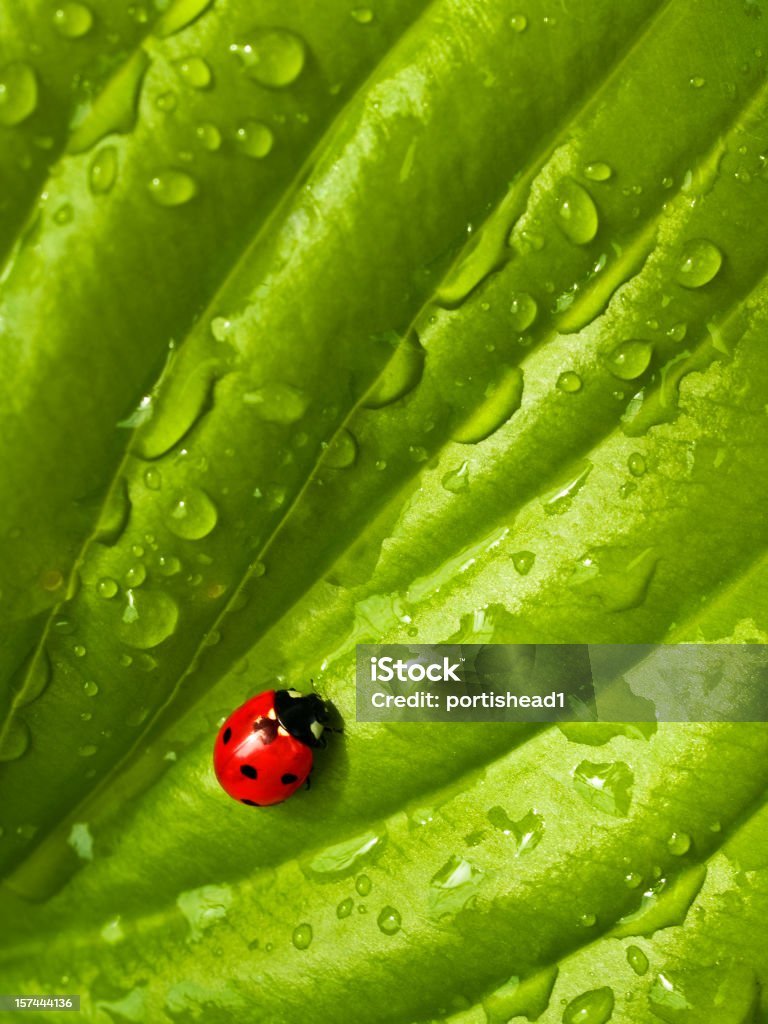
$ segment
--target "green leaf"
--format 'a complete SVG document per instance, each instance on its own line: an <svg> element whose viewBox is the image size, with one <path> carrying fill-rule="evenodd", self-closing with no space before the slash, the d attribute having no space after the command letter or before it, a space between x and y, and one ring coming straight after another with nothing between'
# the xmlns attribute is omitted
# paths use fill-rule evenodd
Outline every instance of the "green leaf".
<svg viewBox="0 0 768 1024"><path fill-rule="evenodd" d="M2 427L0 775L0 990L81 993L85 1020L108 1021L454 1021L751 1023L768 1013L766 956L768 731L764 724L659 724L657 730L583 723L558 729L520 724L365 725L354 722L356 643L764 643L767 635L765 430L768 94L763 67L768 27L755 3L727 9L718 0L561 3L539 0L523 12L497 0L383 0L374 7L185 0L120 10L100 0L55 9L0 1ZM345 732L317 757L313 791L258 812L227 799L213 778L210 749L217 725L241 700L279 683L304 687L311 677L340 713ZM653 653L638 648L636 670L654 672Z"/></svg>

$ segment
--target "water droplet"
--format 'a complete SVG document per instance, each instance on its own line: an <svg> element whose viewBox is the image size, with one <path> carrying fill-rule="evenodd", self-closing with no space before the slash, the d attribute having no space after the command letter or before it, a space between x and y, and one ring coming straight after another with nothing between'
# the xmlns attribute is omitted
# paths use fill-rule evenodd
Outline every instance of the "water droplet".
<svg viewBox="0 0 768 1024"><path fill-rule="evenodd" d="M86 695L90 697L96 696L99 692L99 688L95 681L88 680L84 683L83 688Z"/></svg>
<svg viewBox="0 0 768 1024"><path fill-rule="evenodd" d="M535 559L535 553L528 551L522 551L512 554L511 558L515 569L520 575L524 576L528 574L534 565Z"/></svg>
<svg viewBox="0 0 768 1024"><path fill-rule="evenodd" d="M584 486L593 466L591 462L587 461L585 463L549 492L541 498L546 515L558 515L563 514L569 510L575 498Z"/></svg>
<svg viewBox="0 0 768 1024"><path fill-rule="evenodd" d="M21 62L14 62L0 68L0 124L7 126L14 126L22 122L32 115L37 107L38 95L38 87L35 73L29 65Z"/></svg>
<svg viewBox="0 0 768 1024"><path fill-rule="evenodd" d="M624 881L628 888L635 889L642 883L642 875L636 872L630 872L625 876Z"/></svg>
<svg viewBox="0 0 768 1024"><path fill-rule="evenodd" d="M612 989L608 987L589 991L578 996L569 1003L563 1013L563 1024L607 1024L612 1015L614 1006L614 995Z"/></svg>
<svg viewBox="0 0 768 1024"><path fill-rule="evenodd" d="M629 456L628 463L628 469L632 476L637 477L641 477L646 471L647 466L645 460L641 454L637 453L633 453Z"/></svg>
<svg viewBox="0 0 768 1024"><path fill-rule="evenodd" d="M54 26L61 35L67 38L74 39L79 38L87 34L92 28L94 19L91 10L82 3L71 2L64 4L55 11L53 17Z"/></svg>
<svg viewBox="0 0 768 1024"><path fill-rule="evenodd" d="M401 915L396 909L390 906L385 906L380 912L377 918L377 923L380 930L387 935L394 935L401 929Z"/></svg>
<svg viewBox="0 0 768 1024"><path fill-rule="evenodd" d="M67 842L74 850L79 857L84 860L93 860L93 838L88 823L79 822L81 823L74 823L67 838Z"/></svg>
<svg viewBox="0 0 768 1024"><path fill-rule="evenodd" d="M23 755L29 747L30 739L30 731L25 722L16 715L9 719L6 731L0 740L0 762L8 762L17 759Z"/></svg>
<svg viewBox="0 0 768 1024"><path fill-rule="evenodd" d="M142 563L138 563L127 570L123 577L123 583L128 588L133 588L141 586L146 581L146 568Z"/></svg>
<svg viewBox="0 0 768 1024"><path fill-rule="evenodd" d="M613 174L613 170L607 163L598 161L587 164L584 168L584 176L593 181L602 182L609 180Z"/></svg>
<svg viewBox="0 0 768 1024"><path fill-rule="evenodd" d="M448 472L443 476L441 482L443 487L448 491L452 493L457 494L467 490L469 485L469 477L468 462L465 460L459 467Z"/></svg>
<svg viewBox="0 0 768 1024"><path fill-rule="evenodd" d="M667 844L671 854L678 856L682 856L689 852L692 844L691 836L683 832L674 832L670 837Z"/></svg>
<svg viewBox="0 0 768 1024"><path fill-rule="evenodd" d="M309 399L303 392L289 385L276 383L269 386L256 389L243 395L243 402L254 407L256 414L264 421L285 425L295 423L303 417L309 405Z"/></svg>
<svg viewBox="0 0 768 1024"><path fill-rule="evenodd" d="M425 353L417 338L411 334L400 342L380 375L364 398L364 407L376 409L383 407L405 396L417 386L421 379L423 372Z"/></svg>
<svg viewBox="0 0 768 1024"><path fill-rule="evenodd" d="M580 916L579 921L579 926L586 928L591 928L595 926L597 922L597 918L595 914L591 913L585 913Z"/></svg>
<svg viewBox="0 0 768 1024"><path fill-rule="evenodd" d="M181 571L182 565L179 559L174 556L161 556L158 559L157 564L160 572L165 576L172 576L177 574Z"/></svg>
<svg viewBox="0 0 768 1024"><path fill-rule="evenodd" d="M629 945L626 950L627 962L635 973L640 976L644 975L648 971L649 965L649 959L640 947L633 945Z"/></svg>
<svg viewBox="0 0 768 1024"><path fill-rule="evenodd" d="M162 485L162 477L160 471L153 467L146 469L144 476L144 481L147 488L151 490L160 490Z"/></svg>
<svg viewBox="0 0 768 1024"><path fill-rule="evenodd" d="M559 970L558 965L553 965L525 978L514 976L483 1000L483 1004L488 1024L506 1024L514 1018L525 1017L530 1021L536 1021L543 1015L550 1002L552 992Z"/></svg>
<svg viewBox="0 0 768 1024"><path fill-rule="evenodd" d="M78 749L78 754L83 757L90 757L96 754L98 749L97 745L91 744L81 745Z"/></svg>
<svg viewBox="0 0 768 1024"><path fill-rule="evenodd" d="M85 656L87 652L86 647L80 644L74 646L73 651L76 657L81 658Z"/></svg>
<svg viewBox="0 0 768 1024"><path fill-rule="evenodd" d="M332 440L325 449L322 463L325 468L340 469L348 468L354 464L357 458L358 448L356 440L348 430L342 428Z"/></svg>
<svg viewBox="0 0 768 1024"><path fill-rule="evenodd" d="M173 634L178 623L179 611L177 604L169 595L162 591L134 591L128 590L126 597L127 602L124 609L119 630L121 639L130 646L141 649L149 649L157 646Z"/></svg>
<svg viewBox="0 0 768 1024"><path fill-rule="evenodd" d="M38 699L49 685L52 677L52 668L50 658L46 649L42 648L36 653L28 664L26 675L22 683L22 688L16 696L17 707L23 707Z"/></svg>
<svg viewBox="0 0 768 1024"><path fill-rule="evenodd" d="M107 599L115 597L118 592L118 585L114 579L108 577L104 577L97 583L97 591L100 597Z"/></svg>
<svg viewBox="0 0 768 1024"><path fill-rule="evenodd" d="M355 881L355 888L358 894L363 897L367 896L371 892L372 884L370 877L362 873Z"/></svg>
<svg viewBox="0 0 768 1024"><path fill-rule="evenodd" d="M270 29L264 28L254 30L247 40L239 44L233 44L230 48L240 59L248 77L262 85L273 88L281 88L290 85L299 77L305 65L306 53L305 45L302 39L293 33L283 29Z"/></svg>
<svg viewBox="0 0 768 1024"><path fill-rule="evenodd" d="M612 374L622 380L633 380L641 375L648 369L653 353L653 345L649 342L637 340L628 340L620 343L610 352L607 358L608 368Z"/></svg>
<svg viewBox="0 0 768 1024"><path fill-rule="evenodd" d="M581 186L571 179L562 180L558 190L557 203L558 222L566 237L575 244L582 245L587 244L593 240L598 230L599 222L597 209L589 193Z"/></svg>
<svg viewBox="0 0 768 1024"><path fill-rule="evenodd" d="M216 526L218 518L217 508L205 492L195 489L188 492L177 498L171 508L167 522L169 528L176 536L190 540L198 540L208 535Z"/></svg>
<svg viewBox="0 0 768 1024"><path fill-rule="evenodd" d="M351 915L354 905L354 900L350 897L341 901L336 908L336 914L339 919L343 919L348 917Z"/></svg>
<svg viewBox="0 0 768 1024"><path fill-rule="evenodd" d="M668 329L666 333L669 338L677 342L683 341L687 333L687 324L684 322L679 322Z"/></svg>
<svg viewBox="0 0 768 1024"><path fill-rule="evenodd" d="M144 50L139 48L109 81L103 90L99 92L83 120L74 131L67 147L67 153L83 153L105 136L112 133L126 133L131 131L136 121L140 88L151 59Z"/></svg>
<svg viewBox="0 0 768 1024"><path fill-rule="evenodd" d="M211 153L219 150L222 144L222 134L216 125L210 122L202 122L196 126L195 131L196 136L202 146Z"/></svg>
<svg viewBox="0 0 768 1024"><path fill-rule="evenodd" d="M99 150L91 160L89 171L89 185L93 194L98 195L106 194L111 191L116 179L118 164L117 150L115 146L108 145Z"/></svg>
<svg viewBox="0 0 768 1024"><path fill-rule="evenodd" d="M687 242L684 247L675 274L675 280L686 288L698 288L710 282L718 273L722 265L723 258L721 250L707 239L699 238Z"/></svg>
<svg viewBox="0 0 768 1024"><path fill-rule="evenodd" d="M53 216L54 222L58 225L63 226L72 222L74 215L74 209L71 203L65 203L57 209Z"/></svg>
<svg viewBox="0 0 768 1024"><path fill-rule="evenodd" d="M211 6L214 0L175 0L168 11L163 15L155 29L155 34L162 38L174 34L193 22Z"/></svg>
<svg viewBox="0 0 768 1024"><path fill-rule="evenodd" d="M205 932L226 918L228 910L232 902L232 892L228 886L207 885L199 888L182 892L177 898L176 903L189 924L191 941L196 942L203 938Z"/></svg>
<svg viewBox="0 0 768 1024"><path fill-rule="evenodd" d="M374 14L372 10L368 8L354 8L350 13L355 21L362 25L368 25L374 20Z"/></svg>
<svg viewBox="0 0 768 1024"><path fill-rule="evenodd" d="M536 318L538 310L537 304L533 297L527 293L523 292L513 292L511 296L510 313L511 313L510 322L513 329L518 332L524 331L533 324Z"/></svg>
<svg viewBox="0 0 768 1024"><path fill-rule="evenodd" d="M64 582L64 575L58 570L50 570L42 574L40 584L43 589L49 592L54 592L60 588Z"/></svg>
<svg viewBox="0 0 768 1024"><path fill-rule="evenodd" d="M574 770L573 777L575 788L588 805L604 813L617 817L625 817L629 811L634 776L628 765L622 762L606 763L594 763L583 761Z"/></svg>
<svg viewBox="0 0 768 1024"><path fill-rule="evenodd" d="M292 941L295 948L299 950L306 950L311 944L313 936L313 931L310 923L302 923L295 928L292 935Z"/></svg>
<svg viewBox="0 0 768 1024"><path fill-rule="evenodd" d="M196 89L206 89L211 85L213 77L211 69L208 63L202 58L198 56L191 56L176 62L176 67L181 77L186 84Z"/></svg>
<svg viewBox="0 0 768 1024"><path fill-rule="evenodd" d="M523 392L523 373L519 367L509 367L502 370L486 389L485 399L454 431L452 439L461 443L478 443L492 434L505 423L521 407Z"/></svg>
<svg viewBox="0 0 768 1024"><path fill-rule="evenodd" d="M170 169L159 173L151 179L148 188L151 196L155 202L164 207L175 207L185 204L193 199L198 193L198 185L194 178L185 172Z"/></svg>
<svg viewBox="0 0 768 1024"><path fill-rule="evenodd" d="M528 19L524 14L516 13L510 19L510 25L515 32L519 34L525 31L528 25Z"/></svg>
<svg viewBox="0 0 768 1024"><path fill-rule="evenodd" d="M429 904L432 914L439 917L443 915L460 911L473 897L476 889L485 875L480 869L461 856L453 855L432 878L430 884Z"/></svg>
<svg viewBox="0 0 768 1024"><path fill-rule="evenodd" d="M690 84L692 88L698 89L702 88L705 84L705 79L700 76L694 76L690 78Z"/></svg>
<svg viewBox="0 0 768 1024"><path fill-rule="evenodd" d="M266 124L253 120L249 120L236 129L235 137L238 148L242 153L252 158L261 159L265 157L271 152L274 142L274 134Z"/></svg>
<svg viewBox="0 0 768 1024"><path fill-rule="evenodd" d="M581 377L575 371L565 371L558 376L557 387L562 392L570 394L576 393L581 390L583 383Z"/></svg>

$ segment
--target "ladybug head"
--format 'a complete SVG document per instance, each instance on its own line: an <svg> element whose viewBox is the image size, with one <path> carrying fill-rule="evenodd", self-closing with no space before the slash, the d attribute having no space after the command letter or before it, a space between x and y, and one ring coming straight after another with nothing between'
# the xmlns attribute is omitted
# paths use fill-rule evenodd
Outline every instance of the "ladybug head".
<svg viewBox="0 0 768 1024"><path fill-rule="evenodd" d="M327 705L317 694L303 695L294 690L280 690L275 692L274 702L275 710L280 725L295 738L310 747L318 747L325 746L323 731L329 716Z"/></svg>

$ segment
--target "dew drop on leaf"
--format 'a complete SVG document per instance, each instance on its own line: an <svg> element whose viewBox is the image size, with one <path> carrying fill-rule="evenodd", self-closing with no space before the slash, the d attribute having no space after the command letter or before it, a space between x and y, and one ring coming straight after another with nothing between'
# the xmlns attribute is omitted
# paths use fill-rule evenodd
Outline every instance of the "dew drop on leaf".
<svg viewBox="0 0 768 1024"><path fill-rule="evenodd" d="M354 907L354 900L350 897L343 899L336 907L336 914L339 919L343 919L350 916Z"/></svg>
<svg viewBox="0 0 768 1024"><path fill-rule="evenodd" d="M274 142L274 135L270 128L262 122L253 120L248 120L236 129L235 138L239 151L245 155L255 159L263 159L271 152Z"/></svg>
<svg viewBox="0 0 768 1024"><path fill-rule="evenodd" d="M140 649L149 649L157 646L173 634L177 626L179 615L178 606L171 596L162 591L140 591L128 591L119 629L120 638L130 646Z"/></svg>
<svg viewBox="0 0 768 1024"><path fill-rule="evenodd" d="M638 340L629 340L619 343L609 354L607 360L609 370L613 375L622 380L633 380L640 376L648 369L653 353L653 345L649 342Z"/></svg>
<svg viewBox="0 0 768 1024"><path fill-rule="evenodd" d="M91 192L95 195L102 195L110 192L115 182L118 168L117 150L114 146L108 145L97 151L90 163L89 172L89 185Z"/></svg>
<svg viewBox="0 0 768 1024"><path fill-rule="evenodd" d="M380 912L377 918L377 923L380 930L387 935L394 935L400 930L402 921L400 913L396 909L391 906L385 906Z"/></svg>
<svg viewBox="0 0 768 1024"><path fill-rule="evenodd" d="M189 540L197 540L205 537L213 530L217 523L218 513L216 506L204 491L197 489L192 489L177 498L171 507L167 519L168 528L177 536Z"/></svg>
<svg viewBox="0 0 768 1024"><path fill-rule="evenodd" d="M196 137L203 148L210 152L215 152L219 150L222 144L222 135L218 127L211 122L202 122L196 126L195 131Z"/></svg>
<svg viewBox="0 0 768 1024"><path fill-rule="evenodd" d="M466 491L469 485L469 479L468 462L465 460L460 466L446 473L442 478L441 482L443 487L450 492L456 494Z"/></svg>
<svg viewBox="0 0 768 1024"><path fill-rule="evenodd" d="M584 486L593 467L592 462L586 461L584 463L546 494L541 499L546 515L561 515L569 510L575 498Z"/></svg>
<svg viewBox="0 0 768 1024"><path fill-rule="evenodd" d="M303 70L306 58L306 49L303 40L292 32L282 29L256 28L244 41L231 45L230 50L240 58L247 76L262 85L273 88L281 88L292 84L299 76Z"/></svg>
<svg viewBox="0 0 768 1024"><path fill-rule="evenodd" d="M293 930L292 941L295 948L299 950L306 950L311 944L313 937L313 931L310 923L302 923Z"/></svg>
<svg viewBox="0 0 768 1024"><path fill-rule="evenodd" d="M161 38L176 33L190 24L207 10L214 0L176 0L162 17L155 30L156 34Z"/></svg>
<svg viewBox="0 0 768 1024"><path fill-rule="evenodd" d="M97 592L99 596L105 599L110 599L116 596L118 592L118 585L115 580L109 577L105 577L100 579L97 585Z"/></svg>
<svg viewBox="0 0 768 1024"><path fill-rule="evenodd" d="M36 74L28 64L21 62L14 62L0 68L0 125L13 126L21 123L33 114L37 107L38 97L38 88Z"/></svg>
<svg viewBox="0 0 768 1024"><path fill-rule="evenodd" d="M326 447L323 454L322 463L324 467L335 469L343 469L351 467L356 462L358 451L357 441L350 431L342 428Z"/></svg>
<svg viewBox="0 0 768 1024"><path fill-rule="evenodd" d="M558 376L557 384L557 388L564 393L573 394L581 390L582 386L582 379L575 371L565 371Z"/></svg>
<svg viewBox="0 0 768 1024"><path fill-rule="evenodd" d="M363 403L365 407L375 409L383 407L405 396L419 384L423 373L425 353L417 338L413 335L409 335L400 342L382 372L365 397Z"/></svg>
<svg viewBox="0 0 768 1024"><path fill-rule="evenodd" d="M432 878L430 885L429 904L431 912L438 917L443 915L460 911L474 895L477 887L483 879L484 875L480 869L461 856L453 855Z"/></svg>
<svg viewBox="0 0 768 1024"><path fill-rule="evenodd" d="M213 76L209 64L202 58L198 56L191 56L175 62L180 76L186 84L196 89L206 89L212 84Z"/></svg>
<svg viewBox="0 0 768 1024"><path fill-rule="evenodd" d="M166 90L158 95L155 100L155 107L159 110L165 113L170 113L174 111L178 104L178 98L175 92L171 90Z"/></svg>
<svg viewBox="0 0 768 1024"><path fill-rule="evenodd" d="M520 551L512 554L511 558L515 569L521 576L525 576L529 573L533 566L535 561L535 553L530 551Z"/></svg>
<svg viewBox="0 0 768 1024"><path fill-rule="evenodd" d="M30 739L30 732L27 724L16 715L9 719L4 733L0 738L0 762L6 762L15 760L21 757L29 747Z"/></svg>
<svg viewBox="0 0 768 1024"><path fill-rule="evenodd" d="M358 894L363 897L367 896L371 892L372 884L370 877L362 873L355 881L355 888Z"/></svg>
<svg viewBox="0 0 768 1024"><path fill-rule="evenodd" d="M698 238L687 242L684 247L675 272L675 280L686 288L698 288L712 281L719 271L722 265L723 258L721 250L708 239Z"/></svg>
<svg viewBox="0 0 768 1024"><path fill-rule="evenodd" d="M519 367L509 367L500 371L496 379L491 382L486 389L484 399L478 407L458 425L452 436L453 440L461 443L472 444L480 442L492 434L504 424L521 407L523 392L523 373Z"/></svg>
<svg viewBox="0 0 768 1024"><path fill-rule="evenodd" d="M89 680L84 683L83 688L84 691L87 696L92 697L97 695L99 691L98 686L95 681Z"/></svg>
<svg viewBox="0 0 768 1024"><path fill-rule="evenodd" d="M302 391L289 385L278 383L274 383L268 386L255 389L244 394L243 401L246 405L252 406L259 418L267 422L285 425L295 423L303 417L309 405L309 399Z"/></svg>
<svg viewBox="0 0 768 1024"><path fill-rule="evenodd" d="M17 706L22 707L38 699L47 688L52 678L52 667L50 657L46 649L42 647L33 657L29 663L23 683L23 687L16 697Z"/></svg>
<svg viewBox="0 0 768 1024"><path fill-rule="evenodd" d="M568 1003L563 1013L563 1024L607 1024L612 1015L614 1006L614 995L612 989L608 987L604 987L583 993Z"/></svg>
<svg viewBox="0 0 768 1024"><path fill-rule="evenodd" d="M94 19L92 11L85 4L73 2L63 4L55 10L53 17L53 23L57 31L66 38L75 39L85 36L92 28Z"/></svg>
<svg viewBox="0 0 768 1024"><path fill-rule="evenodd" d="M640 947L633 945L627 946L626 955L628 964L637 975L641 976L647 973L649 966L649 959Z"/></svg>
<svg viewBox="0 0 768 1024"><path fill-rule="evenodd" d="M611 167L607 163L598 161L590 163L584 166L584 176L591 180L598 182L603 182L608 180L612 177L613 171Z"/></svg>
<svg viewBox="0 0 768 1024"><path fill-rule="evenodd" d="M573 779L576 790L588 805L611 816L624 817L628 813L631 801L631 793L634 782L634 776L628 765L622 762L606 763L595 763L583 761L574 770Z"/></svg>
<svg viewBox="0 0 768 1024"><path fill-rule="evenodd" d="M353 19L361 25L369 25L374 19L374 13L370 8L358 7L360 8L355 8L350 12Z"/></svg>
<svg viewBox="0 0 768 1024"><path fill-rule="evenodd" d="M488 1024L506 1024L513 1019L524 1017L531 1021L536 1021L543 1015L549 1004L559 969L556 964L545 968L526 978L514 976L483 1000L483 1006Z"/></svg>
<svg viewBox="0 0 768 1024"><path fill-rule="evenodd" d="M692 842L690 835L684 832L674 832L670 837L667 844L671 854L678 856L682 856L689 852Z"/></svg>
<svg viewBox="0 0 768 1024"><path fill-rule="evenodd" d="M160 471L153 467L149 467L144 474L144 482L147 488L154 491L160 490L162 486L162 477Z"/></svg>
<svg viewBox="0 0 768 1024"><path fill-rule="evenodd" d="M128 568L123 577L123 582L126 588L133 588L141 586L146 581L146 568L142 563L138 563Z"/></svg>
<svg viewBox="0 0 768 1024"><path fill-rule="evenodd" d="M78 749L78 754L83 757L90 757L96 754L98 749L97 745L91 744L81 745Z"/></svg>
<svg viewBox="0 0 768 1024"><path fill-rule="evenodd" d="M519 34L525 31L528 25L528 19L524 14L516 13L510 19L510 25L515 32Z"/></svg>
<svg viewBox="0 0 768 1024"><path fill-rule="evenodd" d="M159 173L150 180L148 187L149 192L153 200L159 205L166 207L175 207L185 204L193 199L198 193L198 185L194 178L186 172L171 169Z"/></svg>
<svg viewBox="0 0 768 1024"><path fill-rule="evenodd" d="M589 193L581 186L571 179L565 179L559 186L557 198L557 206L558 222L566 237L575 244L584 245L592 241L597 233L599 222L597 209Z"/></svg>
<svg viewBox="0 0 768 1024"><path fill-rule="evenodd" d="M643 456L639 453L632 453L629 457L627 464L630 474L635 477L642 477L646 471L646 462Z"/></svg>
<svg viewBox="0 0 768 1024"><path fill-rule="evenodd" d="M533 324L536 318L538 310L537 304L533 297L527 293L523 292L516 292L511 294L510 314L511 312L510 322L513 329L518 332L524 331Z"/></svg>
<svg viewBox="0 0 768 1024"><path fill-rule="evenodd" d="M57 225L62 226L71 223L74 217L74 209L71 203L65 203L57 209L53 216L53 220Z"/></svg>

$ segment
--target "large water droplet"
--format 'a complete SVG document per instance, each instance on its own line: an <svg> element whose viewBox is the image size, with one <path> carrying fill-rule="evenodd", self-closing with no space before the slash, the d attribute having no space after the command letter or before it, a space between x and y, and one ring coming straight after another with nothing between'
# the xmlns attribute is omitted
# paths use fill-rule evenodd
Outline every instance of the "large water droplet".
<svg viewBox="0 0 768 1024"><path fill-rule="evenodd" d="M67 38L74 39L84 36L92 29L94 19L92 11L82 3L71 2L62 4L54 13L53 18L54 26L61 35Z"/></svg>
<svg viewBox="0 0 768 1024"><path fill-rule="evenodd" d="M215 528L218 518L218 511L211 499L201 490L193 489L178 497L172 506L167 521L168 527L175 535L188 540L198 540L208 535Z"/></svg>
<svg viewBox="0 0 768 1024"><path fill-rule="evenodd" d="M313 936L313 931L310 923L302 923L295 928L292 935L292 941L295 948L299 950L306 950L311 944Z"/></svg>
<svg viewBox="0 0 768 1024"><path fill-rule="evenodd" d="M151 196L155 202L164 207L175 207L185 204L193 199L198 193L198 185L194 178L186 172L171 169L157 173L150 181L148 187Z"/></svg>
<svg viewBox="0 0 768 1024"><path fill-rule="evenodd" d="M206 89L211 85L213 78L212 72L208 63L202 58L198 56L191 56L176 62L176 66L180 76L186 84L196 89Z"/></svg>
<svg viewBox="0 0 768 1024"><path fill-rule="evenodd" d="M128 568L123 577L123 582L126 588L135 588L140 586L146 581L146 568L142 563L138 563Z"/></svg>
<svg viewBox="0 0 768 1024"><path fill-rule="evenodd" d="M581 390L583 383L581 377L575 371L565 371L558 376L557 384L557 388L561 391L568 394L574 394Z"/></svg>
<svg viewBox="0 0 768 1024"><path fill-rule="evenodd" d="M107 134L129 132L135 124L141 85L151 59L144 50L139 48L111 79L105 87L97 96L92 107L72 135L66 150L71 153L79 153L89 149Z"/></svg>
<svg viewBox="0 0 768 1024"><path fill-rule="evenodd" d="M26 723L15 714L8 722L5 733L0 740L0 762L6 762L18 759L26 752L30 742L30 732Z"/></svg>
<svg viewBox="0 0 768 1024"><path fill-rule="evenodd" d="M545 826L543 816L535 810L531 810L515 823L501 806L493 806L487 813L486 817L491 824L506 835L513 836L517 845L516 856L521 856L528 853L538 846L544 836Z"/></svg>
<svg viewBox="0 0 768 1024"><path fill-rule="evenodd" d="M35 73L30 66L22 62L14 62L0 68L0 124L7 126L17 125L33 114L37 106L38 96L38 87Z"/></svg>
<svg viewBox="0 0 768 1024"><path fill-rule="evenodd" d="M653 353L653 346L650 342L638 340L628 340L620 343L609 353L607 361L610 372L621 380L633 380L640 376L648 369Z"/></svg>
<svg viewBox="0 0 768 1024"><path fill-rule="evenodd" d="M525 1017L530 1021L536 1021L543 1015L549 1003L559 969L556 965L544 968L535 974L525 978L514 976L488 996L483 1002L488 1024L506 1024L514 1018Z"/></svg>
<svg viewBox="0 0 768 1024"><path fill-rule="evenodd" d="M580 994L568 1004L563 1014L563 1024L607 1024L612 1015L614 1006L614 993L608 986Z"/></svg>
<svg viewBox="0 0 768 1024"><path fill-rule="evenodd" d="M318 877L324 880L339 879L352 874L362 866L364 862L376 856L383 847L383 837L373 832L369 832L326 848L314 856L308 864L301 866L304 873L311 877ZM368 877L362 874L363 879Z"/></svg>
<svg viewBox="0 0 768 1024"><path fill-rule="evenodd" d="M248 405L253 406L256 413L260 418L268 422L286 425L294 423L303 417L309 405L309 399L303 392L289 385L275 383L269 386L256 389L243 395L243 402Z"/></svg>
<svg viewBox="0 0 768 1024"><path fill-rule="evenodd" d="M96 696L98 694L99 690L97 683L95 681L89 680L84 683L83 688L86 695L90 697Z"/></svg>
<svg viewBox="0 0 768 1024"><path fill-rule="evenodd" d="M699 238L687 242L684 247L675 274L675 280L680 284L688 288L698 288L710 282L718 273L722 265L723 258L721 250L707 239Z"/></svg>
<svg viewBox="0 0 768 1024"><path fill-rule="evenodd" d="M116 180L118 165L117 151L116 147L109 145L99 150L94 156L90 164L89 173L89 185L93 195L101 195L110 192Z"/></svg>
<svg viewBox="0 0 768 1024"><path fill-rule="evenodd" d="M645 953L637 946L631 945L627 947L626 954L628 964L637 975L641 976L645 974L649 967L649 960Z"/></svg>
<svg viewBox="0 0 768 1024"><path fill-rule="evenodd" d="M155 28L155 34L162 38L178 32L190 24L207 10L214 0L176 0L162 17Z"/></svg>
<svg viewBox="0 0 768 1024"><path fill-rule="evenodd" d="M42 647L33 657L29 663L21 683L21 688L16 697L16 702L18 707L26 706L39 698L49 685L52 677L52 668L50 658L46 649Z"/></svg>
<svg viewBox="0 0 768 1024"><path fill-rule="evenodd" d="M119 628L120 638L130 646L141 649L155 648L173 634L178 623L179 609L174 599L164 591L127 591L125 606Z"/></svg>
<svg viewBox="0 0 768 1024"><path fill-rule="evenodd" d="M432 878L430 883L429 904L432 914L439 917L443 915L460 911L473 897L484 876L481 870L462 857L453 855Z"/></svg>
<svg viewBox="0 0 768 1024"><path fill-rule="evenodd" d="M528 25L528 19L524 14L516 13L510 19L510 25L517 34L524 32Z"/></svg>
<svg viewBox="0 0 768 1024"><path fill-rule="evenodd" d="M623 817L627 815L631 801L631 793L634 782L634 776L628 765L622 762L606 763L592 763L584 760L575 768L573 776L575 788L588 805L612 816Z"/></svg>
<svg viewBox="0 0 768 1024"><path fill-rule="evenodd" d="M536 318L538 310L537 304L533 297L527 293L523 292L515 292L511 294L510 313L510 320L512 328L519 332L525 331L528 327L532 325Z"/></svg>
<svg viewBox="0 0 768 1024"><path fill-rule="evenodd" d="M401 915L396 909L391 906L385 906L380 912L377 918L377 923L380 930L387 935L394 935L400 930L402 922Z"/></svg>
<svg viewBox="0 0 768 1024"><path fill-rule="evenodd" d="M684 832L674 832L670 837L667 844L671 854L678 856L682 856L689 852L692 844L691 836Z"/></svg>
<svg viewBox="0 0 768 1024"><path fill-rule="evenodd" d="M342 428L332 440L325 449L322 461L324 467L335 469L343 469L351 467L356 461L358 450L357 442L352 434L347 430Z"/></svg>
<svg viewBox="0 0 768 1024"><path fill-rule="evenodd" d="M288 30L260 28L255 30L241 43L231 45L230 50L238 55L248 76L260 84L272 88L281 88L292 84L300 75L305 65L306 51L303 39Z"/></svg>
<svg viewBox="0 0 768 1024"><path fill-rule="evenodd" d="M496 379L491 382L486 389L484 400L479 407L466 418L454 431L452 439L461 443L478 443L489 436L505 423L521 407L523 392L523 373L519 367L509 367L502 370Z"/></svg>
<svg viewBox="0 0 768 1024"><path fill-rule="evenodd" d="M423 372L425 353L417 338L411 334L400 342L384 369L363 400L364 407L376 409L383 407L405 396L417 386L421 379Z"/></svg>
<svg viewBox="0 0 768 1024"><path fill-rule="evenodd" d="M243 154L256 159L263 159L271 152L274 142L274 135L271 129L261 121L249 120L244 123L236 130L235 137L238 148Z"/></svg>
<svg viewBox="0 0 768 1024"><path fill-rule="evenodd" d="M575 244L583 245L592 241L597 233L599 222L597 209L589 193L581 186L571 179L565 179L559 186L557 198L558 223L566 236Z"/></svg>

